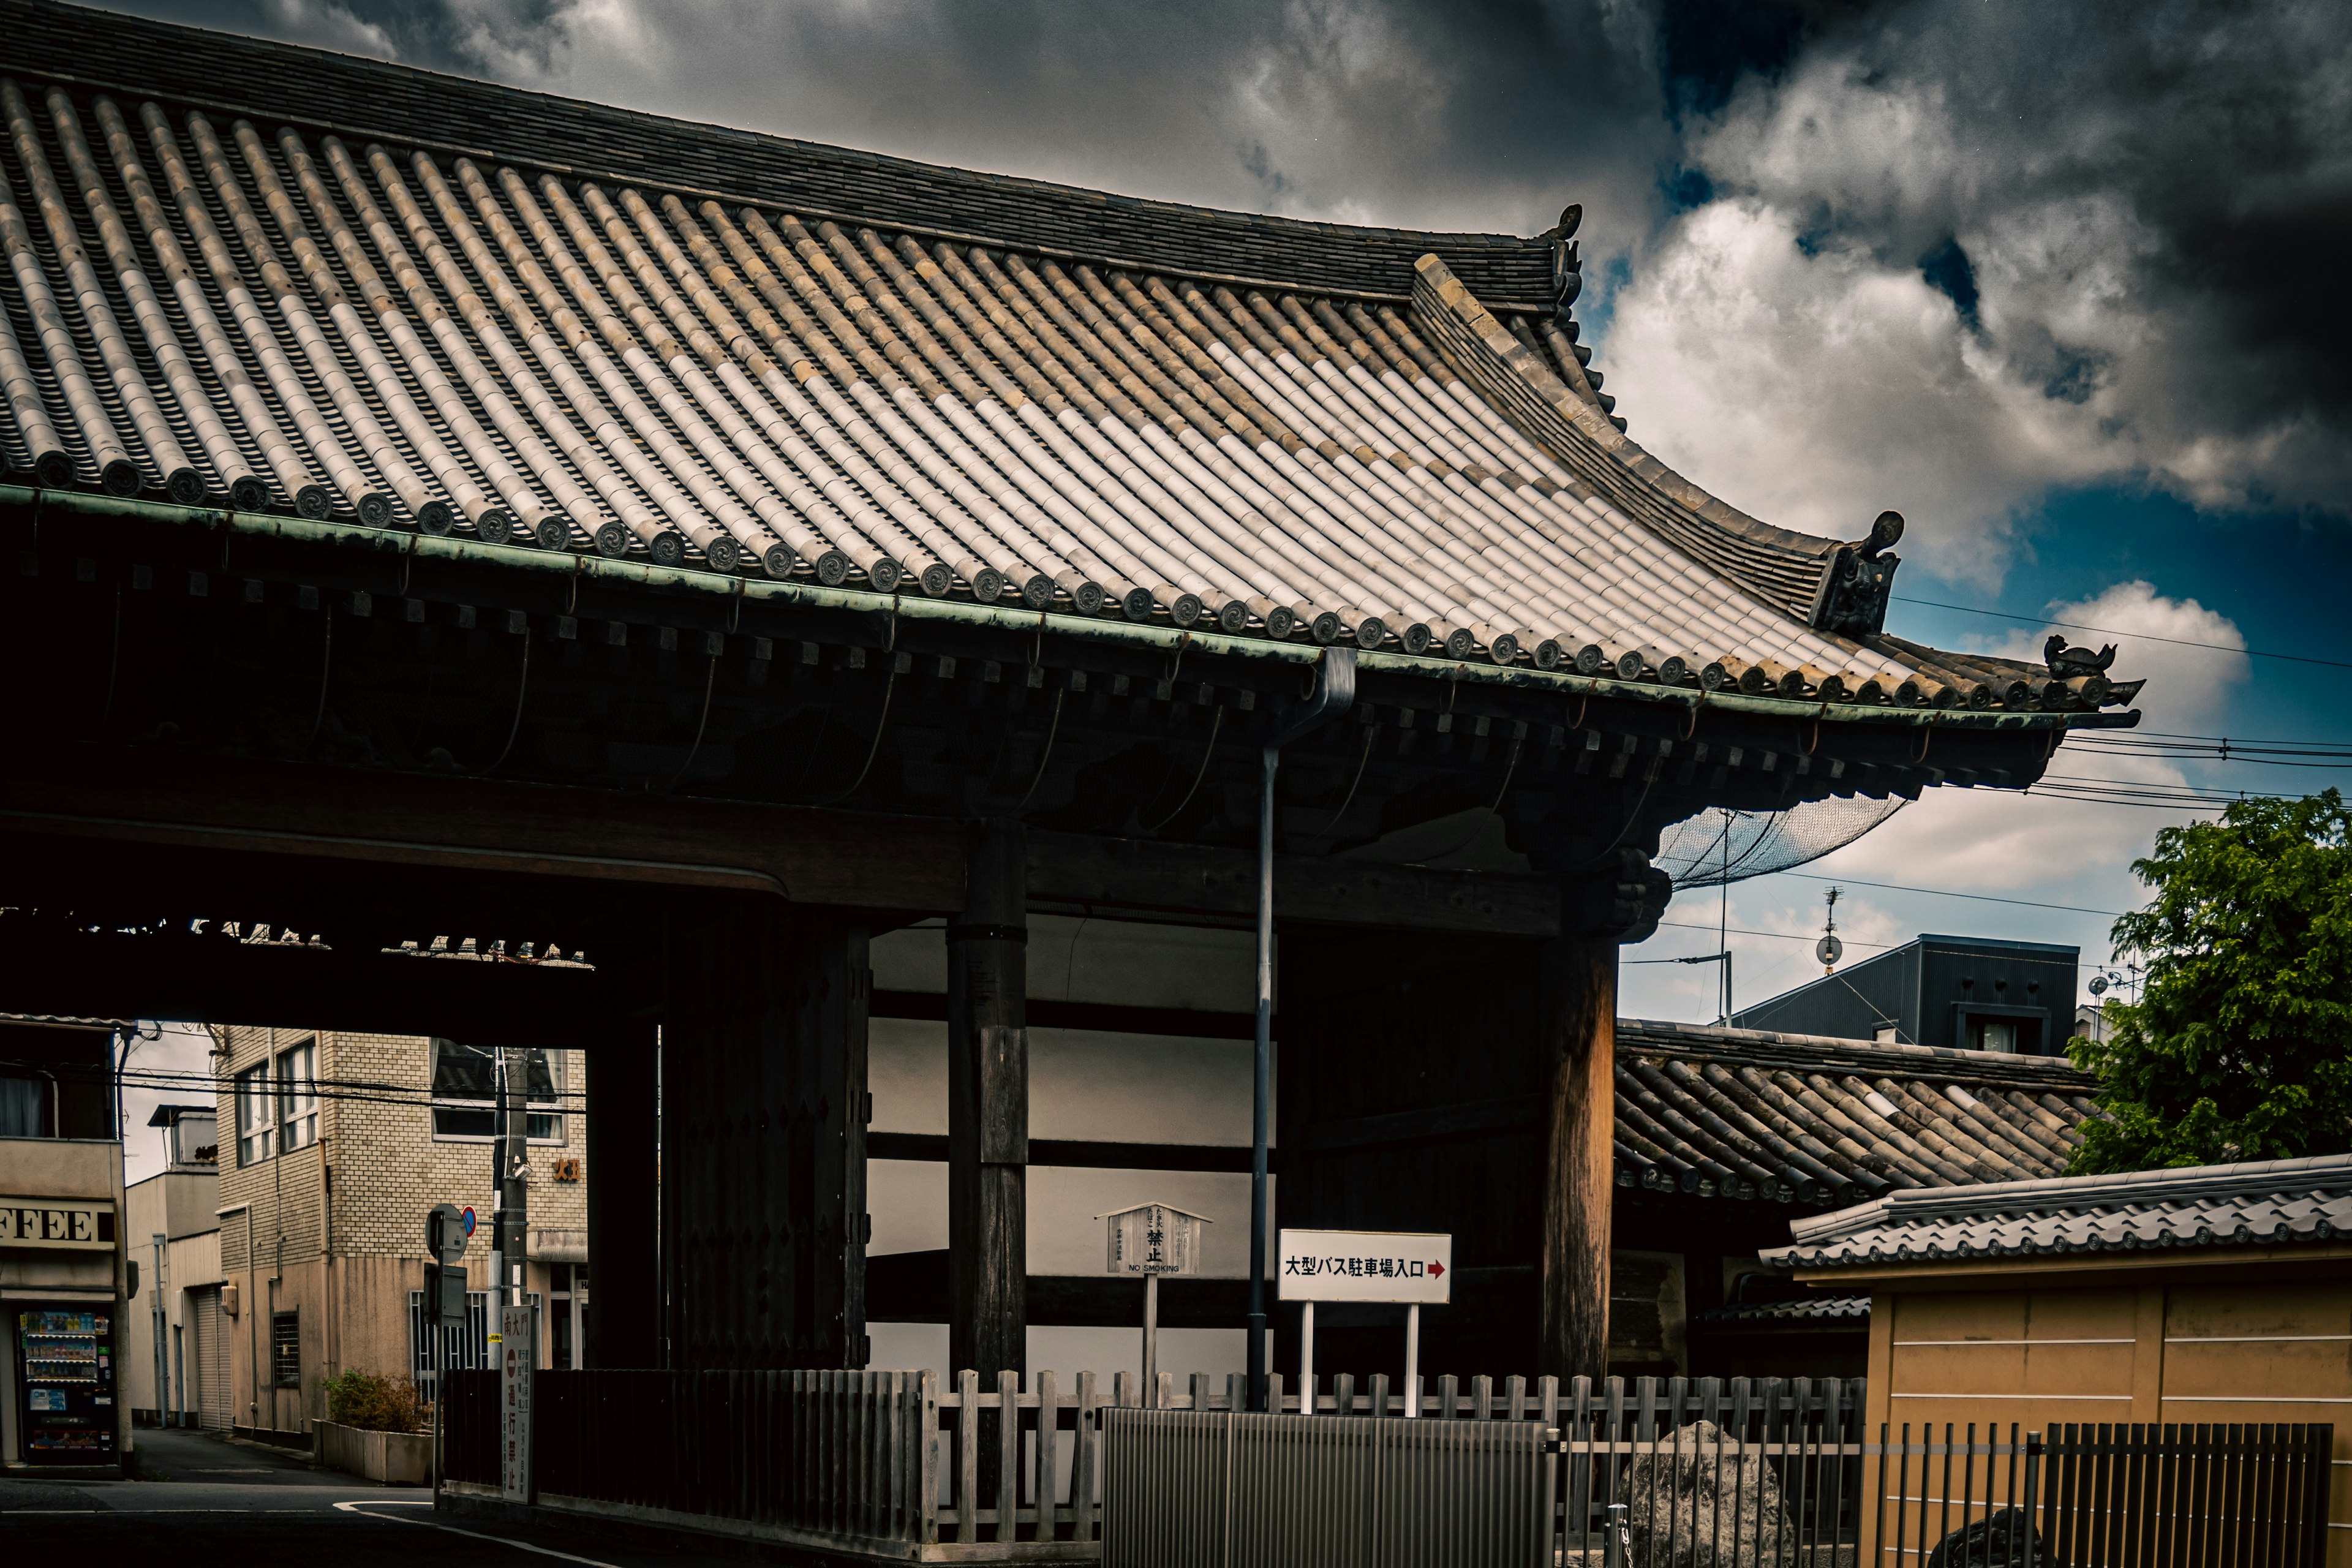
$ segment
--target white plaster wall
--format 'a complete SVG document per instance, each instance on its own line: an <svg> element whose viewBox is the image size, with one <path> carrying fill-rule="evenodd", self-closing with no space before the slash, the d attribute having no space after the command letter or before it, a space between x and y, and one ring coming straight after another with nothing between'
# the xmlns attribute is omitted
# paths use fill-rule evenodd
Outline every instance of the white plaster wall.
<svg viewBox="0 0 2352 1568"><path fill-rule="evenodd" d="M1242 1173L1080 1169L1032 1165L1027 1183L1028 1273L1087 1276L1104 1272L1105 1228L1096 1216L1138 1202L1160 1201L1202 1215L1213 1222L1204 1228L1203 1276L1243 1279L1247 1273L1249 1176ZM948 1167L944 1163L877 1160L868 1164L868 1192L876 1227L868 1256L947 1248L948 1245ZM1269 1177L1269 1209L1274 1204L1278 1178Z"/></svg>
<svg viewBox="0 0 2352 1568"><path fill-rule="evenodd" d="M1039 1139L1246 1146L1251 1138L1252 1044L1243 1041L1034 1027L1029 1030L1031 1086L1030 1136ZM943 1135L949 1131L946 1025L936 1021L877 1018L869 1023L869 1087L875 1098L872 1131Z"/></svg>
<svg viewBox="0 0 2352 1568"><path fill-rule="evenodd" d="M1133 1327L1032 1327L1027 1332L1027 1360L1033 1389L1036 1372L1053 1370L1060 1392L1075 1394L1079 1372L1094 1371L1107 1394L1113 1374L1122 1370L1141 1375L1140 1324ZM1195 1373L1210 1375L1221 1392L1229 1374L1246 1372L1244 1329L1161 1329L1159 1338L1159 1370L1172 1373L1182 1390ZM947 1377L949 1331L945 1324L877 1323L870 1325L871 1370L930 1370Z"/></svg>

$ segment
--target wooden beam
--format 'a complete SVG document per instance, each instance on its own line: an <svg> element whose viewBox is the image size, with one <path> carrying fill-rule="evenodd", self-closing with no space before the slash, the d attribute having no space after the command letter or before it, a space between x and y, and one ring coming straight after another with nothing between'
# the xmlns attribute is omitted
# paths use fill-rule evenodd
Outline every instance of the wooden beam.
<svg viewBox="0 0 2352 1568"><path fill-rule="evenodd" d="M1544 945L1538 961L1539 1036L1550 1064L1549 1123L1545 1170L1537 1373L1569 1377L1603 1378L1607 1369L1614 1107L1614 1010L1619 956L1615 937L1604 934L1561 936Z"/></svg>
<svg viewBox="0 0 2352 1568"><path fill-rule="evenodd" d="M1083 1169L1250 1173L1253 1152L1249 1146L1154 1143L1032 1139L1028 1146L1030 1165ZM868 1132L867 1148L869 1158L919 1162L948 1162L951 1157L950 1140L944 1135L898 1132Z"/></svg>
<svg viewBox="0 0 2352 1568"><path fill-rule="evenodd" d="M953 1371L976 1370L986 1385L1005 1371L1025 1373L1026 1302L1025 1205L1029 1099L1025 1005L1026 858L1024 830L1016 819L992 818L972 825L968 833L966 902L948 926L950 1094L950 1228L952 1271L950 1358Z"/></svg>
<svg viewBox="0 0 2352 1568"><path fill-rule="evenodd" d="M1543 1121L1543 1107L1525 1099L1511 1097L1436 1105L1423 1109L1309 1123L1298 1134L1301 1148L1318 1152L1374 1146L1386 1147L1537 1125Z"/></svg>
<svg viewBox="0 0 2352 1568"><path fill-rule="evenodd" d="M1031 999L1025 1005L1030 1027L1189 1038L1244 1040L1254 1038L1255 1020L1253 1014ZM943 994L891 990L876 992L871 1013L875 1017L946 1022L950 999Z"/></svg>
<svg viewBox="0 0 2352 1568"><path fill-rule="evenodd" d="M0 828L69 840L228 851L354 865L396 866L636 885L761 892L798 903L946 914L964 903L962 825L954 821L501 782L490 779L210 757L163 751L141 753L134 767L115 749L73 745L42 748L0 779ZM1285 855L1276 858L1276 898L1286 923L1543 937L1560 929L1559 889L1549 878L1385 865ZM1246 849L1040 832L1028 834L1027 877L1031 902L1134 918L1246 920L1255 910L1255 857Z"/></svg>
<svg viewBox="0 0 2352 1568"><path fill-rule="evenodd" d="M134 766L118 751L84 746L40 749L0 776L0 826L64 837L238 851L327 860L765 893L804 904L946 912L962 901L961 826L950 822L508 783L483 779L192 756L163 751L140 753Z"/></svg>
<svg viewBox="0 0 2352 1568"><path fill-rule="evenodd" d="M1278 855L1276 864L1276 900L1285 925L1393 926L1457 933L1545 937L1560 930L1560 896L1557 881L1545 877L1430 869L1337 858ZM1246 850L1132 839L1098 838L1042 832L1030 835L1029 892L1033 906L1070 906L1137 917L1190 914L1247 918L1255 910L1255 858Z"/></svg>
<svg viewBox="0 0 2352 1568"><path fill-rule="evenodd" d="M74 1016L144 1017L489 1039L514 1046L589 1048L631 1040L649 1026L631 1016L641 998L606 972L251 942L221 936L69 931L34 916L15 914L0 920L0 1002L13 1012Z"/></svg>

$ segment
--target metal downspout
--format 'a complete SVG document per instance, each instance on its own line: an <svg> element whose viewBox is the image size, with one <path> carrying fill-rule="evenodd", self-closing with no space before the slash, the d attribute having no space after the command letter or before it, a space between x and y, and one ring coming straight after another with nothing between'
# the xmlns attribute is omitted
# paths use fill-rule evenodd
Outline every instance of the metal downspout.
<svg viewBox="0 0 2352 1568"><path fill-rule="evenodd" d="M1249 1404L1252 1409L1265 1410L1267 1394L1265 1268L1267 1225L1268 1126L1271 1094L1271 1013L1274 980L1273 941L1275 787L1281 747L1344 713L1353 705L1356 682L1356 649L1336 645L1324 651L1308 704L1263 744L1258 835L1257 894L1249 1308L1246 1352Z"/></svg>

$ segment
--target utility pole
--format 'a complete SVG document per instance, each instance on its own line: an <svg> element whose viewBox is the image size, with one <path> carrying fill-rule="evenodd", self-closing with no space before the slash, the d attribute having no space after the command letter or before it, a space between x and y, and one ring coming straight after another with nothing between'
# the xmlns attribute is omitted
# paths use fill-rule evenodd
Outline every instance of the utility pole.
<svg viewBox="0 0 2352 1568"><path fill-rule="evenodd" d="M526 1305L524 1268L528 1240L528 1051L501 1046L496 1053L496 1084L497 1135L494 1141L495 1251L497 1256L496 1300L504 1305Z"/></svg>

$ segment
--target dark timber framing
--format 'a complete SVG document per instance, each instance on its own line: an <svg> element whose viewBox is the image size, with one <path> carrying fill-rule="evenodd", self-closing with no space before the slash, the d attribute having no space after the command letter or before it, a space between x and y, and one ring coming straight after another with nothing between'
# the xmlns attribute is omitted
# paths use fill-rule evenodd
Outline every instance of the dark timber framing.
<svg viewBox="0 0 2352 1568"><path fill-rule="evenodd" d="M949 926L950 1229L954 1286L950 1315L950 1358L957 1369L974 1368L986 1383L1006 1371L1025 1374L1027 1252L1025 1225L1029 1081L1025 1014L1025 854L1019 822L992 816L969 830L965 907Z"/></svg>
<svg viewBox="0 0 2352 1568"><path fill-rule="evenodd" d="M583 1046L600 1052L589 1119L603 1173L632 1169L616 1144L646 1138L651 1035L659 1029L665 1160L656 1216L646 1186L598 1202L596 1360L709 1367L855 1366L865 1361L866 942L873 931L946 916L955 935L955 1353L960 1367L1020 1371L1029 1310L1020 1197L1027 1159L1021 930L1030 910L1241 927L1253 908L1259 744L1297 711L1321 649L1177 629L740 578L345 526L0 486L0 640L28 679L0 798L0 981L11 1007L64 1014L199 1016ZM1668 891L1646 861L1662 828L1711 805L1774 809L1827 796L2033 782L2063 731L2129 716L1830 706L1367 652L1350 716L1286 747L1276 808L1276 897L1283 934L1280 1223L1454 1229L1462 1267L1453 1324L1430 1324L1427 1365L1597 1373L1607 1334L1609 1031L1616 944L1648 933ZM1495 814L1521 870L1456 873L1351 858L1397 830L1469 811ZM1480 1138L1416 1142L1409 1112L1495 1100L1549 1110ZM509 957L551 941L589 969L422 958L436 937ZM1097 1297L1057 1285L1038 1309L1060 1320ZM1333 1319L1329 1364L1346 1364L1345 1335L1393 1333Z"/></svg>

